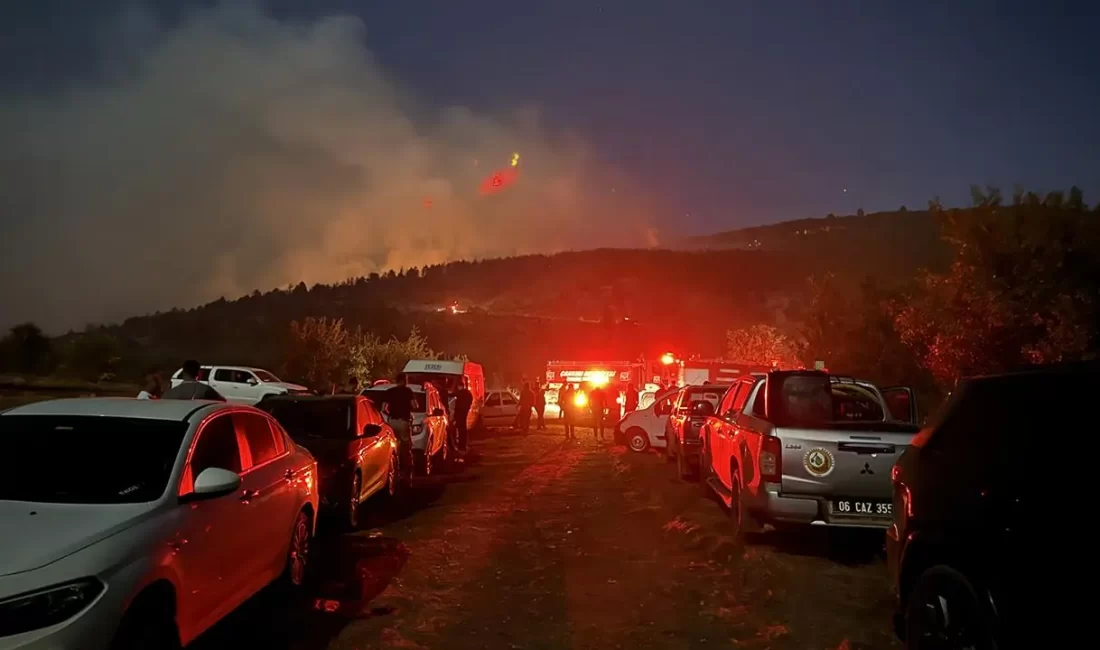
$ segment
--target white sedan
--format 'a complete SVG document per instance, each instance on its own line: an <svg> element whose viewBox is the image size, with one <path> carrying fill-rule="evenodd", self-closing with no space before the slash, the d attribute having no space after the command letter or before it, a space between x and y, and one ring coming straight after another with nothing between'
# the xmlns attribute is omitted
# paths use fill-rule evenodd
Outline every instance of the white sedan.
<svg viewBox="0 0 1100 650"><path fill-rule="evenodd" d="M318 505L316 462L309 453L296 445L272 417L252 407L207 401L89 398L47 401L15 408L0 415L0 448L8 461L0 475L0 616L0 650L179 648L192 640L269 583L281 578L294 587L302 584Z"/></svg>

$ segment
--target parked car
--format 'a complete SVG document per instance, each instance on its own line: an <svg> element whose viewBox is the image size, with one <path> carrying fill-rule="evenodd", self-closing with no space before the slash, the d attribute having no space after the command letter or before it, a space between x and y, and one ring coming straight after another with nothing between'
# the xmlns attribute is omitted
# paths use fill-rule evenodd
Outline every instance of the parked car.
<svg viewBox="0 0 1100 650"><path fill-rule="evenodd" d="M706 384L708 385L691 385L681 388L674 399L666 424L666 441L665 452L667 460L676 462L678 474L681 478L688 478L699 470L700 444L700 433L706 418L714 413L718 403L729 386L725 385Z"/></svg>
<svg viewBox="0 0 1100 650"><path fill-rule="evenodd" d="M374 496L394 497L398 491L399 461L397 441L393 431L369 399L359 395L336 395L332 396L278 396L263 401L257 407L274 416L296 443L310 451L318 461L321 481L321 507L348 528L355 531L360 525L361 505Z"/></svg>
<svg viewBox="0 0 1100 650"><path fill-rule="evenodd" d="M481 415L481 422L484 427L491 428L511 427L515 423L519 410L518 400L515 395L506 390L491 390L486 393L485 401Z"/></svg>
<svg viewBox="0 0 1100 650"><path fill-rule="evenodd" d="M289 394L310 394L309 389L300 385L284 382L268 371L258 368L239 366L202 366L198 380L209 385L219 392L228 401L253 405L268 397ZM172 387L179 385L182 381L180 368L171 378Z"/></svg>
<svg viewBox="0 0 1100 650"><path fill-rule="evenodd" d="M945 647L999 648L1063 647L1055 635L1075 629L1071 622L1059 632L1042 611L1042 601L1049 598L1060 608L1065 599L1056 595L1073 570L1058 565L1058 554L1066 554L1083 569L1091 560L1077 557L1069 542L1078 533L1059 534L1057 523L1084 507L1091 473L1074 468L1058 473L1048 462L1060 443L1086 442L1079 434L1091 419L1091 400L1100 381L1100 362L1048 367L963 381L898 461L893 473L893 521L887 532L887 556L897 598L896 631L911 650Z"/></svg>
<svg viewBox="0 0 1100 650"><path fill-rule="evenodd" d="M760 530L762 525L806 524L852 527L888 527L892 517L890 470L917 431L915 402L909 389L901 387L880 390L870 383L817 371L771 371L763 377L745 377L735 382L721 399L716 413L706 418L702 431L702 482L729 506L736 532ZM885 395L905 391L909 397L890 401L910 407L904 421L890 411Z"/></svg>
<svg viewBox="0 0 1100 650"><path fill-rule="evenodd" d="M272 417L254 408L222 402L109 398L86 398L46 401L14 408L0 415L0 445L8 462L0 477L0 613L0 648L173 649L187 644L265 586L280 578L293 587L303 584L318 505L316 461L309 452L297 446Z"/></svg>
<svg viewBox="0 0 1100 650"><path fill-rule="evenodd" d="M448 433L448 419L439 393L431 384L421 385L408 384L414 395L411 434L416 474L428 476L433 472L434 464L439 463L442 467L447 462L449 454ZM390 384L383 384L363 389L360 394L369 399L377 410L381 412L384 420L388 423L388 412L385 405L385 392L394 386Z"/></svg>
<svg viewBox="0 0 1100 650"><path fill-rule="evenodd" d="M680 390L676 388L671 388L656 394L649 392L642 394L651 396L643 407L624 416L616 425L615 434L616 441L626 444L632 451L643 452L653 448L662 449L667 446L666 427L673 400Z"/></svg>

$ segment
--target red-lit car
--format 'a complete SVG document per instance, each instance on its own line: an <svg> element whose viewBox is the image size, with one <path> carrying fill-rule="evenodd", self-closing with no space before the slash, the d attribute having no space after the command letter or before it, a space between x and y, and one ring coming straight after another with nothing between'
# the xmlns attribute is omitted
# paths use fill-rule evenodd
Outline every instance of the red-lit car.
<svg viewBox="0 0 1100 650"><path fill-rule="evenodd" d="M309 450L318 461L321 478L321 507L348 528L355 529L360 525L361 505L374 495L393 497L398 489L399 465L398 444L393 431L368 399L358 395L336 395L332 396L277 396L265 400L256 406L270 413L283 427L297 444Z"/></svg>

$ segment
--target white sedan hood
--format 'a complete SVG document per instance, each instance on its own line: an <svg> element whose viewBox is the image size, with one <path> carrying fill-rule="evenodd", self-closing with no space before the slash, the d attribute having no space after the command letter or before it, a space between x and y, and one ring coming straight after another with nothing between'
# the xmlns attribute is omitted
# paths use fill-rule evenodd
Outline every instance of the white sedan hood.
<svg viewBox="0 0 1100 650"><path fill-rule="evenodd" d="M0 501L0 527L4 532L0 537L0 577L32 570L48 565L133 525L156 507L151 503L109 505L87 504L51 504L15 501Z"/></svg>

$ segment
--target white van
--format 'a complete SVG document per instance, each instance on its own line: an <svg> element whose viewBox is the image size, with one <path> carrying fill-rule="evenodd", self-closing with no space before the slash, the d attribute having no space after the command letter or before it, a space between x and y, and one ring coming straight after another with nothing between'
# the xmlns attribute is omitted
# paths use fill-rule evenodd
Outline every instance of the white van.
<svg viewBox="0 0 1100 650"><path fill-rule="evenodd" d="M407 362L403 370L409 384L420 385L430 382L446 390L449 398L448 411L453 410L453 397L460 385L462 378L466 379L469 389L473 395L473 404L467 419L467 427L471 430L477 426L485 396L485 380L482 366L478 363L467 361L413 359Z"/></svg>

